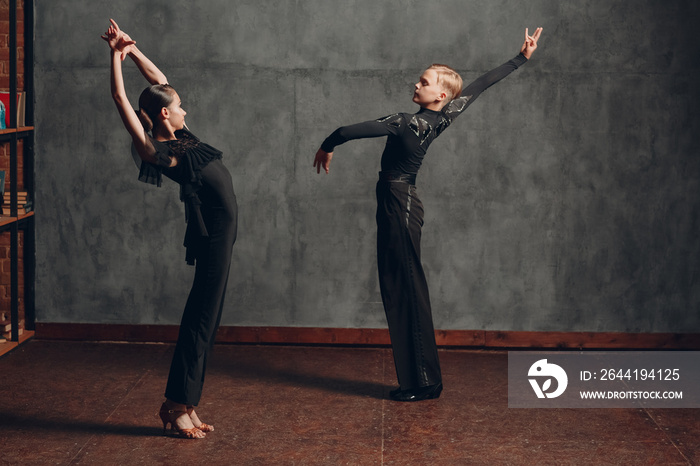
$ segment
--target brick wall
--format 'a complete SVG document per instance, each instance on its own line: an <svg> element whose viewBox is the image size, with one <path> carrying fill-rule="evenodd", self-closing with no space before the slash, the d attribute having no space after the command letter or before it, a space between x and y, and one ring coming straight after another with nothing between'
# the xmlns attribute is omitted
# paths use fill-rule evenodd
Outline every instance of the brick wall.
<svg viewBox="0 0 700 466"><path fill-rule="evenodd" d="M10 30L9 13L9 0L0 0L0 90L9 90L10 84L9 67L9 47L10 41L9 34ZM18 55L17 81L18 89L23 89L24 85L24 71L23 67L24 53L24 4L23 0L17 0L17 57Z"/></svg>
<svg viewBox="0 0 700 466"><path fill-rule="evenodd" d="M5 192L9 194L11 177L10 170L10 145L8 141L0 145L0 170L4 170L6 172L5 187ZM18 174L17 187L18 191L24 190L24 170L23 143L20 139L18 142L18 158L17 160Z"/></svg>
<svg viewBox="0 0 700 466"><path fill-rule="evenodd" d="M11 236L9 230L0 234L0 323L5 319L9 319L11 306L11 277L10 246ZM20 230L19 233L18 276L19 294L19 320L23 322L25 313L23 289L24 291L24 276L23 255L24 245L24 232Z"/></svg>
<svg viewBox="0 0 700 466"><path fill-rule="evenodd" d="M10 279L11 275L10 264L10 231L0 233L0 322L10 317L11 301ZM0 91L10 92L10 78L9 47L10 43L9 0L0 0ZM17 0L17 91L24 91L24 0ZM24 321L24 279L23 262L24 234L20 230L19 239L19 307L20 321ZM9 193L10 183L10 142L0 143L0 170L5 170L6 174L5 190ZM24 161L22 140L18 144L18 190L24 190Z"/></svg>
<svg viewBox="0 0 700 466"><path fill-rule="evenodd" d="M9 0L0 0L0 91L8 92L10 88L9 46L10 42L9 33L10 26L9 17ZM17 87L18 91L24 91L24 0L17 0ZM10 165L10 144L8 142L0 144L0 170L5 170L6 174L6 181L5 188L8 192L10 184L10 175L9 171ZM21 140L18 145L18 190L24 190L23 153Z"/></svg>

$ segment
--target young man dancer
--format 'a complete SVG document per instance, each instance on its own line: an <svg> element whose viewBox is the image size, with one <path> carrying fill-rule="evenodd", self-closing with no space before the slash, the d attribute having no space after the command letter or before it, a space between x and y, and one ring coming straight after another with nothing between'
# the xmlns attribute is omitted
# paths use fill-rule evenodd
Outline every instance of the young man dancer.
<svg viewBox="0 0 700 466"><path fill-rule="evenodd" d="M525 40L517 57L481 76L462 90L462 79L451 67L434 64L426 70L415 85L413 101L422 108L415 114L399 113L375 120L338 128L322 144L315 157L314 166L319 174L322 167L328 173L334 148L350 140L365 138L388 136L381 160L381 170L376 188L377 206L377 251L380 288L390 334L399 388L390 392L391 398L398 401L418 401L440 397L442 381L435 338L427 284L420 257L420 239L423 222L423 206L416 193L415 179L429 145L485 90L527 62L537 47L542 28L537 28L532 36L525 29Z"/></svg>

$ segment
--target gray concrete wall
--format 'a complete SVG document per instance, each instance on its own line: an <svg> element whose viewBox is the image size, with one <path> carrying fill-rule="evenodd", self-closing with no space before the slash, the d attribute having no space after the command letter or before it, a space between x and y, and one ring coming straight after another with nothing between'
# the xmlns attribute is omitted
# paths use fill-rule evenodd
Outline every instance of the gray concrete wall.
<svg viewBox="0 0 700 466"><path fill-rule="evenodd" d="M233 174L242 216L222 325L385 327L376 276L374 190L383 140L354 141L338 148L329 175L317 175L312 168L313 155L324 137L338 126L418 108L411 102L412 85L422 70L433 62L450 63L469 81L517 54L525 27L544 26L540 47L531 62L487 92L433 144L419 177L419 191L427 210L422 246L438 329L562 331L700 332L699 209L700 156L693 135L700 132L697 110L700 48L695 33L700 4L691 1L591 0L582 2L493 0L375 1L284 0L120 1L36 0L36 88L37 320L43 322L178 324L193 272L184 262L184 217L176 186L168 180L160 190L138 182L128 140L110 97L108 47L99 38L113 16L165 73L181 95L191 130L225 153L225 163ZM145 84L132 63L126 63L127 89L134 102Z"/></svg>

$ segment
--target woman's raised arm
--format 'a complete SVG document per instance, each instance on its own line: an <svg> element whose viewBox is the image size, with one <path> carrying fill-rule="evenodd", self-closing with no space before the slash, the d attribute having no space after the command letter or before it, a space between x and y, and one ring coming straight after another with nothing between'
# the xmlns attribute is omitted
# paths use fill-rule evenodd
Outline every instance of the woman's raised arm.
<svg viewBox="0 0 700 466"><path fill-rule="evenodd" d="M124 125L131 136L137 151L142 160L151 163L156 163L155 150L142 124L127 98L122 72L122 61L135 43L119 30L115 22L111 19L112 25L102 38L107 41L111 49L111 68L110 79L112 96Z"/></svg>
<svg viewBox="0 0 700 466"><path fill-rule="evenodd" d="M130 49L128 56L132 59L148 82L152 85L157 84L168 84L167 78L154 63L150 60L134 45Z"/></svg>
<svg viewBox="0 0 700 466"><path fill-rule="evenodd" d="M138 67L142 74L151 85L160 84L168 84L167 78L161 70L137 48L134 42L129 48L128 55ZM130 37L126 34L124 34L124 38L131 41Z"/></svg>

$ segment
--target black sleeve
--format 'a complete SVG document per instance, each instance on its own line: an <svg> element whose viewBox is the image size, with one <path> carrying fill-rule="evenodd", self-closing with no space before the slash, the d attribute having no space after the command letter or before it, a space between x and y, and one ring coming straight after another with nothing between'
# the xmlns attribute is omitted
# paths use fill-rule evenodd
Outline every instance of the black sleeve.
<svg viewBox="0 0 700 466"><path fill-rule="evenodd" d="M336 130L328 137L324 141L320 148L326 152L332 152L336 146L340 145L350 140L365 138L371 138L392 135L397 135L401 132L404 125L404 119L401 114L393 114L386 117L375 120L368 121L352 125L341 127Z"/></svg>
<svg viewBox="0 0 700 466"><path fill-rule="evenodd" d="M162 173L164 168L168 168L171 164L173 155L169 147L165 144L152 138L149 135L149 139L155 150L154 156L156 163L154 164L142 161L132 142L131 148L132 156L139 170L139 181L160 187L162 183Z"/></svg>
<svg viewBox="0 0 700 466"><path fill-rule="evenodd" d="M448 104L443 111L450 121L458 116L484 91L504 78L517 69L523 64L528 61L522 53L500 66L482 75L463 89L459 98L455 99Z"/></svg>

